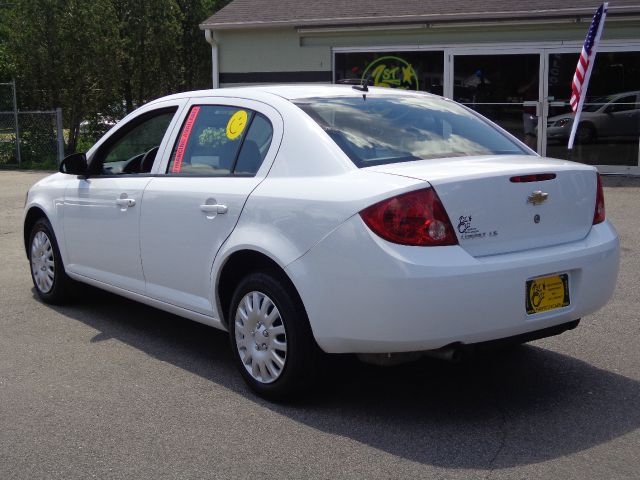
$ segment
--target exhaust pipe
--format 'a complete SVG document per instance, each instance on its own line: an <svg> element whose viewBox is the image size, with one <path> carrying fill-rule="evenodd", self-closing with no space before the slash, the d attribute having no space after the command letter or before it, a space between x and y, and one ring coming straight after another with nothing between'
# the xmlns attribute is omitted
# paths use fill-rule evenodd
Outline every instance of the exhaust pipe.
<svg viewBox="0 0 640 480"><path fill-rule="evenodd" d="M468 357L471 352L471 347L459 343L449 345L436 350L413 352L378 354L357 354L357 358L364 363L380 366L394 366L415 361L424 356L434 358L454 364L460 364Z"/></svg>
<svg viewBox="0 0 640 480"><path fill-rule="evenodd" d="M434 358L456 364L459 364L463 362L467 355L467 354L463 346L458 344L459 345L452 345L446 346L436 350L432 350L423 352L424 355L429 357Z"/></svg>

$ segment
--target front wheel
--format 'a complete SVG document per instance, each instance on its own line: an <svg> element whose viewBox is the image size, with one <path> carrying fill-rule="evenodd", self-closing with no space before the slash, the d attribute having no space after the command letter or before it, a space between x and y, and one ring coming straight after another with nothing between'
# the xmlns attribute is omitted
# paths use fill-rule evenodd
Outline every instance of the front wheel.
<svg viewBox="0 0 640 480"><path fill-rule="evenodd" d="M36 222L31 231L28 251L32 278L38 297L46 303L55 304L61 304L69 299L69 288L72 280L66 275L57 243L53 230L47 219L41 218Z"/></svg>
<svg viewBox="0 0 640 480"><path fill-rule="evenodd" d="M299 393L309 386L314 376L316 359L319 352L312 335L307 316L300 300L290 284L272 272L255 272L245 277L238 285L233 296L229 316L229 332L234 358L245 381L259 395L274 400L282 400Z"/></svg>

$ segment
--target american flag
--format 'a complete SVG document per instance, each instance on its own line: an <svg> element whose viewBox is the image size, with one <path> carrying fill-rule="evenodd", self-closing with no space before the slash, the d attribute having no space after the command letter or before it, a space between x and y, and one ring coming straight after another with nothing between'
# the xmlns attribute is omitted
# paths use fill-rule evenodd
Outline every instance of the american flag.
<svg viewBox="0 0 640 480"><path fill-rule="evenodd" d="M572 83L572 94L569 103L575 115L568 143L568 149L572 150L579 123L583 104L586 97L589 80L592 71L599 42L603 29L609 3L605 2L599 7L594 16L581 52Z"/></svg>
<svg viewBox="0 0 640 480"><path fill-rule="evenodd" d="M588 77L590 72L589 66L593 61L597 48L597 43L599 40L600 25L606 15L608 3L604 3L599 7L594 16L592 21L585 41L579 59L572 83L572 95L569 102L571 107L574 112L578 111L581 95L586 92L589 79Z"/></svg>

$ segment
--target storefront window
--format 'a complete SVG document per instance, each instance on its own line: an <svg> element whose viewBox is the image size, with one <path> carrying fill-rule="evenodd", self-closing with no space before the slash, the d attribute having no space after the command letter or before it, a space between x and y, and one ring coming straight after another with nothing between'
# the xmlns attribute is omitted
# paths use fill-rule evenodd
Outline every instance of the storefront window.
<svg viewBox="0 0 640 480"><path fill-rule="evenodd" d="M585 163L628 166L640 164L639 148L640 140L640 52L598 52L596 59L577 133L573 151L567 150L567 142L573 123L573 115L568 104L571 89L569 80L573 77L579 54L551 54L549 58L549 94L550 108L547 123L547 155L551 157L566 158Z"/></svg>
<svg viewBox="0 0 640 480"><path fill-rule="evenodd" d="M442 51L414 52L375 52L335 53L335 78L337 84L360 84L367 80L369 85L423 91L442 95L443 87L444 55Z"/></svg>
<svg viewBox="0 0 640 480"><path fill-rule="evenodd" d="M622 167L640 165L640 51L626 52L598 52L573 150L566 149L574 117L569 106L571 84L578 58L578 53L549 53L541 49L539 53L493 53L489 50L479 53L452 53L451 58L453 66L451 83L446 91L453 91L453 99L481 113L501 126L530 147L551 157L567 159L594 165L618 165ZM336 52L334 72L336 83L353 85L366 82L371 85L443 94L444 51L394 51L390 52ZM543 62L545 70L541 71L541 55L548 56L548 62ZM547 98L541 98L542 90L547 92Z"/></svg>
<svg viewBox="0 0 640 480"><path fill-rule="evenodd" d="M540 59L539 54L505 54L501 55L456 55L454 61L454 100L464 104L494 121L535 150L537 146L538 109L537 104L539 96L539 69Z"/></svg>

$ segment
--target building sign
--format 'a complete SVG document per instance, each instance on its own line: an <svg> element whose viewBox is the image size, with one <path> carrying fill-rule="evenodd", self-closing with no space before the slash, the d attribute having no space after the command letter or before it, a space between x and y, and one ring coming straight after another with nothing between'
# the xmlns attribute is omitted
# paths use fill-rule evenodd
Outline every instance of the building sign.
<svg viewBox="0 0 640 480"><path fill-rule="evenodd" d="M419 83L417 75L412 65L406 61L399 57L391 56L385 56L372 61L366 68L362 76L362 82L379 87L395 88L409 90L419 90Z"/></svg>
<svg viewBox="0 0 640 480"><path fill-rule="evenodd" d="M334 73L335 82L341 84L360 85L366 78L371 86L385 87L417 91L425 91L441 95L443 91L442 86L444 67L444 51L391 51L387 52L335 52Z"/></svg>

